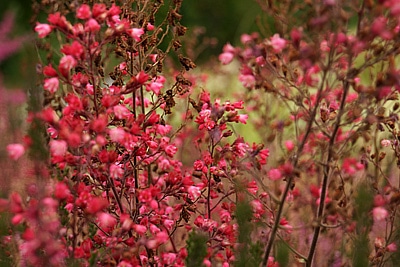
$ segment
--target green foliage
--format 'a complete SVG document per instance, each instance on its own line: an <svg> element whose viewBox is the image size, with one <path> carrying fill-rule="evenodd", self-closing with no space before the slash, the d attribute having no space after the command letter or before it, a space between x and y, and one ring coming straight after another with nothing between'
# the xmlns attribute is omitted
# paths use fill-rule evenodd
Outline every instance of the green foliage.
<svg viewBox="0 0 400 267"><path fill-rule="evenodd" d="M207 245L206 243L208 239L204 234L195 232L194 231L189 234L189 237L187 241L187 246L188 256L186 259L186 266L189 267L198 267L203 266L203 261L207 254Z"/></svg>
<svg viewBox="0 0 400 267"><path fill-rule="evenodd" d="M238 242L240 244L235 256L237 260L235 263L235 267L253 266L257 266L261 263L263 250L262 251L262 246L259 242L255 243L251 243L251 236L255 223L251 222L253 214L251 205L247 201L242 201L237 204L236 211L235 215L236 215L238 226L239 231Z"/></svg>
<svg viewBox="0 0 400 267"><path fill-rule="evenodd" d="M13 266L13 260L9 255L10 245L7 245L3 243L1 244L0 245L0 266L4 266L5 267L9 266ZM9 234L8 229L9 231L9 224L10 218L9 213L4 212L0 214L0 237L3 237Z"/></svg>
<svg viewBox="0 0 400 267"><path fill-rule="evenodd" d="M45 138L46 132L45 126L41 120L37 118L34 118L28 130L28 136L31 138L30 155L32 159L42 161L46 161L48 158L47 142ZM30 90L28 110L34 113L41 109L41 102L42 97L39 88L34 88Z"/></svg>
<svg viewBox="0 0 400 267"><path fill-rule="evenodd" d="M275 258L279 265L281 267L289 266L289 250L287 246L288 245L285 245L283 241L278 241L276 244L276 256Z"/></svg>
<svg viewBox="0 0 400 267"><path fill-rule="evenodd" d="M369 240L368 236L369 230L372 224L371 216L369 216L369 213L372 208L373 204L373 195L370 188L367 184L360 184L358 188L357 193L355 199L355 207L354 218L357 223L356 236L354 241L353 262L352 266L357 267L361 267L368 266L369 261L368 257L370 253L368 243L369 245Z"/></svg>

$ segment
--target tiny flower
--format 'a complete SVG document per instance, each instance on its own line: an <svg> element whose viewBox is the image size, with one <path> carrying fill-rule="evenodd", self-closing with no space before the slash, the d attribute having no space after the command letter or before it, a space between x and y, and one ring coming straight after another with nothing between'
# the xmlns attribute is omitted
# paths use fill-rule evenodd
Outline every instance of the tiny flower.
<svg viewBox="0 0 400 267"><path fill-rule="evenodd" d="M25 153L25 149L23 145L21 144L9 144L8 146L7 144L7 149L8 155L11 159L16 160L17 160Z"/></svg>
<svg viewBox="0 0 400 267"><path fill-rule="evenodd" d="M246 114L239 114L238 117L238 122L245 124L247 123L248 115Z"/></svg>
<svg viewBox="0 0 400 267"><path fill-rule="evenodd" d="M288 151L292 151L294 149L294 145L295 146L293 141L289 140L285 141L285 146Z"/></svg>
<svg viewBox="0 0 400 267"><path fill-rule="evenodd" d="M388 250L386 251L392 252L396 252L397 250L397 246L394 242L392 243L388 245L387 245L386 249Z"/></svg>
<svg viewBox="0 0 400 267"><path fill-rule="evenodd" d="M143 225L140 225L136 224L132 227L134 231L140 235L144 235L142 234L146 233L147 229L147 227Z"/></svg>
<svg viewBox="0 0 400 267"><path fill-rule="evenodd" d="M373 216L374 220L379 221L385 220L389 214L387 210L385 208L381 207L375 207L372 212L373 212Z"/></svg>
<svg viewBox="0 0 400 267"><path fill-rule="evenodd" d="M155 27L153 27L155 26L150 23L148 23L146 27L147 30L149 31L153 31Z"/></svg>
<svg viewBox="0 0 400 267"><path fill-rule="evenodd" d="M65 183L61 182L58 182L55 187L54 192L54 196L58 199L65 199L70 195L70 191L68 187Z"/></svg>
<svg viewBox="0 0 400 267"><path fill-rule="evenodd" d="M198 198L201 194L201 192L199 188L195 186L189 186L188 190L189 196L189 198L193 201Z"/></svg>
<svg viewBox="0 0 400 267"><path fill-rule="evenodd" d="M387 139L383 139L382 141L381 139L381 145L384 147L389 147L391 145L391 141Z"/></svg>
<svg viewBox="0 0 400 267"><path fill-rule="evenodd" d="M87 4L83 4L77 9L76 16L77 18L82 19L86 19L90 18L91 14L90 8Z"/></svg>
<svg viewBox="0 0 400 267"><path fill-rule="evenodd" d="M278 180L282 178L282 174L280 170L275 168L276 169L271 169L268 173L268 177L272 180L274 180L272 181Z"/></svg>
<svg viewBox="0 0 400 267"><path fill-rule="evenodd" d="M36 27L35 25L35 30L38 34L40 38L43 38L50 34L52 30L52 27L48 24L42 24L37 22Z"/></svg>
<svg viewBox="0 0 400 267"><path fill-rule="evenodd" d="M229 52L225 52L221 54L220 53L219 58L220 62L225 65L230 63L233 59L234 58L234 54L233 54Z"/></svg>
<svg viewBox="0 0 400 267"><path fill-rule="evenodd" d="M244 87L249 88L253 88L255 85L256 81L254 76L250 74L242 74L240 75L239 76L239 80L243 85Z"/></svg>
<svg viewBox="0 0 400 267"><path fill-rule="evenodd" d="M113 110L116 118L120 119L124 119L128 117L132 114L127 107L126 107L122 105L116 105L118 106L114 106Z"/></svg>
<svg viewBox="0 0 400 267"><path fill-rule="evenodd" d="M59 86L59 82L58 78L52 77L54 78L45 79L44 84L44 89L48 91L53 94L57 91Z"/></svg>
<svg viewBox="0 0 400 267"><path fill-rule="evenodd" d="M110 177L114 178L114 179L118 178L122 178L124 173L124 171L121 167L114 164L113 163L110 167Z"/></svg>
<svg viewBox="0 0 400 267"><path fill-rule="evenodd" d="M77 64L77 62L74 57L70 55L65 55L67 56L62 57L60 61L59 68L60 71L64 77L67 77L70 70L76 66Z"/></svg>
<svg viewBox="0 0 400 267"><path fill-rule="evenodd" d="M90 19L86 22L85 27L89 32L98 32L100 29L101 28L99 24L95 19L92 18Z"/></svg>
<svg viewBox="0 0 400 267"><path fill-rule="evenodd" d="M63 140L51 140L49 144L50 146L50 151L53 156L64 156L67 151L67 142Z"/></svg>
<svg viewBox="0 0 400 267"><path fill-rule="evenodd" d="M111 215L109 213L101 212L97 215L97 218L101 227L109 228L113 228L116 224L117 223L116 218L115 218Z"/></svg>
<svg viewBox="0 0 400 267"><path fill-rule="evenodd" d="M276 53L280 53L285 48L287 41L285 39L281 38L280 38L279 34L275 34L271 37L270 42L270 44Z"/></svg>
<svg viewBox="0 0 400 267"><path fill-rule="evenodd" d="M125 130L121 128L111 128L109 132L110 138L113 142L120 143L125 139Z"/></svg>
<svg viewBox="0 0 400 267"><path fill-rule="evenodd" d="M133 29L128 29L127 32L135 41L139 42L141 40L140 36L144 34L144 30L140 28L131 28Z"/></svg>

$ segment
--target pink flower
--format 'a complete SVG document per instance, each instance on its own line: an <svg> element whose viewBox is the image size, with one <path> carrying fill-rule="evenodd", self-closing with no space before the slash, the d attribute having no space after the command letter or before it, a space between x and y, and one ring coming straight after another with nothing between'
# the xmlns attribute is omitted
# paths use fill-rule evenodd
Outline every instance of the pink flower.
<svg viewBox="0 0 400 267"><path fill-rule="evenodd" d="M165 149L165 152L168 156L173 157L176 152L177 152L177 150L176 146L172 145L168 145Z"/></svg>
<svg viewBox="0 0 400 267"><path fill-rule="evenodd" d="M153 27L155 26L150 23L148 23L146 27L147 30L149 31L153 31L155 27Z"/></svg>
<svg viewBox="0 0 400 267"><path fill-rule="evenodd" d="M67 151L67 142L63 140L51 140L49 144L50 146L50 151L53 156L64 156Z"/></svg>
<svg viewBox="0 0 400 267"><path fill-rule="evenodd" d="M383 139L382 141L381 139L381 145L384 147L389 147L391 145L391 141L387 139Z"/></svg>
<svg viewBox="0 0 400 267"><path fill-rule="evenodd" d="M397 250L397 246L394 242L392 243L388 245L387 245L386 249L388 250L386 251L392 252L396 252Z"/></svg>
<svg viewBox="0 0 400 267"><path fill-rule="evenodd" d="M174 221L169 219L165 219L167 220L164 220L163 224L168 230L172 230L172 229L174 225Z"/></svg>
<svg viewBox="0 0 400 267"><path fill-rule="evenodd" d="M54 196L58 199L65 199L70 195L70 191L67 185L63 182L58 182L55 187L54 192Z"/></svg>
<svg viewBox="0 0 400 267"><path fill-rule="evenodd" d="M124 174L124 170L121 167L114 164L113 163L110 167L110 177L114 178L114 179L118 178L122 178L123 174Z"/></svg>
<svg viewBox="0 0 400 267"><path fill-rule="evenodd" d="M65 55L67 56L62 57L60 61L59 67L59 71L61 72L64 77L67 77L70 70L76 66L77 64L77 62L74 57L70 55Z"/></svg>
<svg viewBox="0 0 400 267"><path fill-rule="evenodd" d="M59 86L59 82L58 78L54 78L56 77L53 78L45 79L44 84L44 89L48 91L53 94L58 90Z"/></svg>
<svg viewBox="0 0 400 267"><path fill-rule="evenodd" d="M373 216L374 220L378 221L382 221L382 220L386 219L389 214L387 210L385 208L381 207L375 207L372 212L373 214Z"/></svg>
<svg viewBox="0 0 400 267"><path fill-rule="evenodd" d="M52 27L48 24L42 24L37 22L36 27L35 25L35 30L38 34L40 38L43 38L50 34L52 30Z"/></svg>
<svg viewBox="0 0 400 267"><path fill-rule="evenodd" d="M292 151L294 149L294 145L295 146L293 141L289 140L285 141L285 146L288 151Z"/></svg>
<svg viewBox="0 0 400 267"><path fill-rule="evenodd" d="M95 19L92 18L90 19L86 22L85 27L89 32L98 32L100 29L101 28L99 24Z"/></svg>
<svg viewBox="0 0 400 267"><path fill-rule="evenodd" d="M279 34L275 34L271 37L270 42L270 44L276 53L280 53L285 47L287 42L285 39L281 38L280 38Z"/></svg>
<svg viewBox="0 0 400 267"><path fill-rule="evenodd" d="M276 169L271 169L268 173L269 178L274 181L277 180L278 180L282 178L282 174L280 170L275 168Z"/></svg>
<svg viewBox="0 0 400 267"><path fill-rule="evenodd" d="M241 43L244 44L245 44L252 41L252 39L251 35L247 34L242 34L240 40L241 38Z"/></svg>
<svg viewBox="0 0 400 267"><path fill-rule="evenodd" d="M83 4L77 9L76 16L77 18L82 19L89 19L91 16L91 12L90 8L87 4Z"/></svg>
<svg viewBox="0 0 400 267"><path fill-rule="evenodd" d="M254 76L250 74L240 74L239 76L239 80L243 85L244 87L249 88L253 88L255 85L256 81Z"/></svg>
<svg viewBox="0 0 400 267"><path fill-rule="evenodd" d="M238 122L245 124L247 123L248 115L246 114L239 114L238 117Z"/></svg>
<svg viewBox="0 0 400 267"><path fill-rule="evenodd" d="M162 257L163 264L165 264L169 266L173 266L172 265L175 261L176 258L176 254L174 253L164 253L163 252Z"/></svg>
<svg viewBox="0 0 400 267"><path fill-rule="evenodd" d="M141 40L140 36L144 34L144 30L140 28L131 28L133 29L128 29L127 32L135 41L139 42Z"/></svg>
<svg viewBox="0 0 400 267"><path fill-rule="evenodd" d="M9 144L8 146L7 144L7 149L8 155L11 159L16 160L17 160L25 153L25 149L23 145L21 144Z"/></svg>
<svg viewBox="0 0 400 267"><path fill-rule="evenodd" d="M120 143L125 139L125 130L121 128L111 128L109 132L110 138L113 142Z"/></svg>
<svg viewBox="0 0 400 267"><path fill-rule="evenodd" d="M219 58L220 62L225 65L230 63L230 61L231 63L234 57L234 54L233 54L229 52L225 52L221 54L220 53Z"/></svg>
<svg viewBox="0 0 400 267"><path fill-rule="evenodd" d="M195 186L189 186L188 190L189 198L193 201L198 198L201 194L201 192L199 188Z"/></svg>
<svg viewBox="0 0 400 267"><path fill-rule="evenodd" d="M140 235L144 235L142 234L146 233L147 229L147 227L143 225L140 225L136 224L132 227L134 231Z"/></svg>
<svg viewBox="0 0 400 267"><path fill-rule="evenodd" d="M115 218L111 215L109 213L101 212L100 212L97 217L98 220L101 227L109 228L113 228L116 224L117 222Z"/></svg>
<svg viewBox="0 0 400 267"><path fill-rule="evenodd" d="M116 118L120 119L124 119L128 117L132 114L127 107L126 107L122 105L116 105L118 106L114 106L113 110Z"/></svg>

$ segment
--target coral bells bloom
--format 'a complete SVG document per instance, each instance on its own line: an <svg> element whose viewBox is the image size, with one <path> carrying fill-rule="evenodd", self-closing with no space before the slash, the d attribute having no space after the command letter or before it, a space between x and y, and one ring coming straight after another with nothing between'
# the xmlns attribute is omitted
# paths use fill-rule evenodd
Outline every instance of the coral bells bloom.
<svg viewBox="0 0 400 267"><path fill-rule="evenodd" d="M52 28L49 24L45 24L37 23L35 27L35 30L38 34L40 38L43 38L50 34L52 30Z"/></svg>
<svg viewBox="0 0 400 267"><path fill-rule="evenodd" d="M8 155L11 159L16 160L17 160L25 153L25 149L23 145L21 144L9 144L8 146L7 144L7 149Z"/></svg>
<svg viewBox="0 0 400 267"><path fill-rule="evenodd" d="M256 82L255 77L253 75L249 74L243 74L239 75L239 80L243 85L244 87L249 88L253 88L255 86Z"/></svg>
<svg viewBox="0 0 400 267"><path fill-rule="evenodd" d="M64 156L67 151L67 146L68 146L66 141L62 140L51 140L50 143L50 151L53 156Z"/></svg>
<svg viewBox="0 0 400 267"><path fill-rule="evenodd" d="M285 48L287 41L285 39L281 38L280 38L279 34L275 34L271 37L270 42L270 44L274 50L274 52L278 53L283 52L281 51Z"/></svg>
<svg viewBox="0 0 400 267"><path fill-rule="evenodd" d="M144 34L144 30L140 28L131 28L133 29L128 29L127 32L135 41L139 42L141 40L140 36Z"/></svg>
<svg viewBox="0 0 400 267"><path fill-rule="evenodd" d="M234 57L234 54L229 52L225 52L221 54L220 53L219 58L220 62L225 65L230 63L230 61L231 63Z"/></svg>
<svg viewBox="0 0 400 267"><path fill-rule="evenodd" d="M67 77L69 73L69 71L77 65L77 62L74 57L70 55L65 55L67 56L62 57L60 61L59 68L59 70L64 77Z"/></svg>
<svg viewBox="0 0 400 267"><path fill-rule="evenodd" d="M385 220L389 214L387 210L385 208L381 207L375 207L372 212L373 214L373 216L374 220L379 221Z"/></svg>
<svg viewBox="0 0 400 267"><path fill-rule="evenodd" d="M56 77L53 78L45 79L44 84L44 89L48 91L53 94L57 91L59 86L59 82L58 78L54 78Z"/></svg>
<svg viewBox="0 0 400 267"><path fill-rule="evenodd" d="M88 5L84 4L82 4L77 10L76 14L77 18L82 19L89 19L91 17L91 13L90 8Z"/></svg>

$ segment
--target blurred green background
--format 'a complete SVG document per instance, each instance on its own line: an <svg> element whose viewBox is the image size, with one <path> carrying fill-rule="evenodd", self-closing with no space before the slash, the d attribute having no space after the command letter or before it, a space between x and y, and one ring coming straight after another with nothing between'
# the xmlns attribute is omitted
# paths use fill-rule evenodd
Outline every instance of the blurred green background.
<svg viewBox="0 0 400 267"><path fill-rule="evenodd" d="M257 30L256 21L257 16L261 15L261 11L255 0L250 0L246 1L240 0L183 0L181 11L183 17L181 23L188 28L187 41L193 41L196 50L197 48L195 61L198 65L205 62L221 53L223 45L229 42L233 44L238 44L242 33L250 33ZM33 13L31 9L32 0L13 0L9 1L0 1L0 21L6 12L10 11L15 14L16 19L12 35L31 34L33 35L31 18ZM6 84L15 83L19 85L25 80L21 78L20 70L16 71L22 64L26 65L29 58L26 49L31 49L30 55L33 47L29 48L32 42L28 42L19 54L13 55L6 60L0 63L0 71L4 74ZM198 36L197 41L189 38L194 38L193 31L202 33ZM172 0L165 0L165 6ZM25 66L29 69L33 66Z"/></svg>

